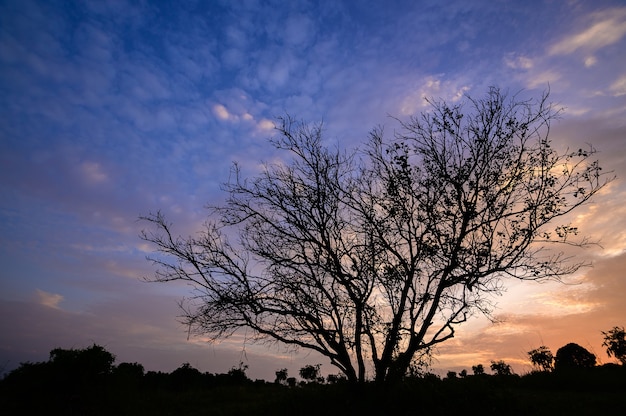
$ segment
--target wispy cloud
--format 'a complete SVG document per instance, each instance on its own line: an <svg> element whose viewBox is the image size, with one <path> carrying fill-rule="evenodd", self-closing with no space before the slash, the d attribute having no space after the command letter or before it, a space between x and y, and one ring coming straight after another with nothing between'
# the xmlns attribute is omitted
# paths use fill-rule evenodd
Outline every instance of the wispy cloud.
<svg viewBox="0 0 626 416"><path fill-rule="evenodd" d="M591 14L590 18L591 22L578 32L569 35L556 43L549 48L550 55L557 55L570 54L579 50L583 50L591 54L599 49L615 43L621 40L626 34L626 8L618 8Z"/></svg>
<svg viewBox="0 0 626 416"><path fill-rule="evenodd" d="M626 75L621 76L621 77L611 84L610 89L614 96L621 96L626 95Z"/></svg>

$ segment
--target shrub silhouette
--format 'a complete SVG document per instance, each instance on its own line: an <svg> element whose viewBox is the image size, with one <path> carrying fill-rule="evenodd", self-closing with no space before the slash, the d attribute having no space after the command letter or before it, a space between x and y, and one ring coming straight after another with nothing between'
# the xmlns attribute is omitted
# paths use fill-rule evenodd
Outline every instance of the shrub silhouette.
<svg viewBox="0 0 626 416"><path fill-rule="evenodd" d="M555 370L561 370L587 368L595 367L596 361L596 356L578 344L570 343L558 349L555 358Z"/></svg>

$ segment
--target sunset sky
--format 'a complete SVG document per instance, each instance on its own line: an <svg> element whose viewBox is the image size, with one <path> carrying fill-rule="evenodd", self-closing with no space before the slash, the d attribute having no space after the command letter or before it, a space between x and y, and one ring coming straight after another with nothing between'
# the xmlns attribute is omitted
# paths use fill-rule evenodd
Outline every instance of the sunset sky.
<svg viewBox="0 0 626 416"><path fill-rule="evenodd" d="M79 348L98 343L117 356L117 362L141 362L147 370L172 371L185 362L203 371L223 372L243 361L250 377L273 380L275 370L286 367L293 376L302 365L321 363L323 373L338 372L322 357L250 344L244 334L214 345L188 335L185 327L177 321L179 300L189 293L189 287L144 282L155 270L145 258L153 249L139 239L139 216L161 209L181 235L193 234L206 217L205 204L224 201L219 185L228 180L231 163L237 160L249 174L277 155L268 143L276 116L287 114L312 122L323 120L329 142L350 149L364 143L371 128L383 123L390 132L398 126L390 116L402 119L428 109L424 97L456 102L465 94L481 98L491 85L536 98L549 88L551 100L565 108L562 119L552 125L551 136L556 147L577 149L591 142L599 151L601 165L619 177L571 219L581 232L601 244L570 253L594 264L561 283L506 282L507 292L495 299L497 324L477 316L458 329L456 337L438 348L433 368L443 373L503 359L520 374L530 370L526 352L543 344L555 350L572 341L595 353L601 363L611 362L602 346L601 331L626 325L626 6L621 0L485 1L335 1L235 0L179 1L47 1L7 0L0 2L0 371L7 372L25 361L46 361L51 348Z"/></svg>

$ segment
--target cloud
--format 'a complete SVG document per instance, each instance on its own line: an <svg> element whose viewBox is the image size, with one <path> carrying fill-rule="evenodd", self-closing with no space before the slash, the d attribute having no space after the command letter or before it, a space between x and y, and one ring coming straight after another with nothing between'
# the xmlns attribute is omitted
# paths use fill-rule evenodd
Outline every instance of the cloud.
<svg viewBox="0 0 626 416"><path fill-rule="evenodd" d="M414 88L409 94L405 94L400 103L400 113L403 115L414 115L431 107L427 100L433 100L436 102L443 100L452 103L460 101L471 88L467 85L459 85L459 81L455 80L447 80L442 76L428 76L417 80Z"/></svg>
<svg viewBox="0 0 626 416"><path fill-rule="evenodd" d="M506 66L510 68L515 69L529 70L533 68L534 64L533 60L529 57L512 54L505 57L504 62Z"/></svg>
<svg viewBox="0 0 626 416"><path fill-rule="evenodd" d="M592 20L591 25L576 33L572 34L551 46L549 49L549 55L563 55L570 54L580 49L592 52L620 41L626 34L626 8L618 8L596 13L591 16Z"/></svg>
<svg viewBox="0 0 626 416"><path fill-rule="evenodd" d="M522 283L527 289L527 297L520 298L519 292L502 296L500 313L496 317L499 321L493 324L482 321L482 327L475 322L459 328L454 342L439 347L438 367L453 366L467 368L479 362L485 363L501 359L512 364L518 373L530 372L531 368L526 352L545 344L555 353L558 348L570 342L578 343L598 356L599 362L611 362L602 346L602 332L616 325L625 326L626 305L623 301L623 295L626 291L626 281L623 277L623 271L626 267L626 251L619 255L597 261L594 269L588 269L582 277L582 285L565 285L557 283L538 285L530 282Z"/></svg>
<svg viewBox="0 0 626 416"><path fill-rule="evenodd" d="M263 119L258 122L257 126L260 131L272 131L275 127L275 123L272 121L268 119Z"/></svg>
<svg viewBox="0 0 626 416"><path fill-rule="evenodd" d="M547 86L553 84L562 78L562 74L555 69L547 69L543 71L531 74L527 81L527 85L529 89L542 88L547 88Z"/></svg>
<svg viewBox="0 0 626 416"><path fill-rule="evenodd" d="M585 67L589 68L597 64L598 61L596 57L594 56L589 56L584 60Z"/></svg>
<svg viewBox="0 0 626 416"><path fill-rule="evenodd" d="M82 163L81 169L87 180L92 183L101 183L107 181L108 175L104 172L100 163L96 162L91 162L87 161Z"/></svg>
<svg viewBox="0 0 626 416"><path fill-rule="evenodd" d="M219 119L224 120L229 120L231 117L231 115L225 107L221 104L215 104L213 107L213 111L214 113Z"/></svg>
<svg viewBox="0 0 626 416"><path fill-rule="evenodd" d="M36 293L39 304L52 308L57 309L59 308L59 303L61 303L64 299L63 295L46 292L36 288Z"/></svg>
<svg viewBox="0 0 626 416"><path fill-rule="evenodd" d="M613 82L609 88L611 92L612 92L614 96L621 96L626 95L626 75L623 75L617 80L614 83Z"/></svg>

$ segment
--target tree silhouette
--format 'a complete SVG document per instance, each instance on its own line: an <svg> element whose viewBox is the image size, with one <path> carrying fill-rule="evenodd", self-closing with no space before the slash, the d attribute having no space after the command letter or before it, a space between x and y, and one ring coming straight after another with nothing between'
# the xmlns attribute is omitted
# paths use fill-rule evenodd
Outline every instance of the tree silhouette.
<svg viewBox="0 0 626 416"><path fill-rule="evenodd" d="M258 339L316 351L325 356L353 382L363 382L369 365L377 381L401 380L415 359L455 335L455 328L475 312L489 313L492 307L486 294L501 291L503 279L510 277L525 280L558 279L583 266L545 248L552 243L583 245L589 242L575 237L577 230L566 223L555 222L587 201L611 179L602 174L593 149L558 152L548 138L549 123L560 114L548 103L546 94L536 101L522 101L491 87L486 97L453 105L432 101L432 111L399 123L402 131L387 140L381 127L373 130L365 148L351 153L323 146L322 125L312 126L286 118L280 119L273 145L288 155L278 163L265 166L260 175L246 180L235 163L231 181L224 186L229 198L224 205L210 207L209 218L201 234L185 238L174 235L172 226L160 212L141 217L156 229L140 234L161 253L150 259L159 267L153 280L161 282L180 280L190 283L195 290L193 298L182 305L189 330L217 339L227 337L244 327L252 330Z"/></svg>
<svg viewBox="0 0 626 416"><path fill-rule="evenodd" d="M49 363L52 370L56 375L58 383L63 384L82 386L95 383L112 372L115 359L114 355L101 346L94 344L88 348L74 349L68 349L56 348L50 351L50 356Z"/></svg>
<svg viewBox="0 0 626 416"><path fill-rule="evenodd" d="M275 372L276 377L274 382L277 384L285 384L288 377L288 370L284 368Z"/></svg>
<svg viewBox="0 0 626 416"><path fill-rule="evenodd" d="M609 357L613 356L619 360L623 364L621 365L626 365L626 332L623 327L616 326L607 332L601 331L604 336L604 340L602 345L606 347L607 351L607 354Z"/></svg>
<svg viewBox="0 0 626 416"><path fill-rule="evenodd" d="M596 359L595 355L576 343L570 343L558 349L555 358L555 370L561 370L583 368L590 368L596 365Z"/></svg>
<svg viewBox="0 0 626 416"><path fill-rule="evenodd" d="M173 389L178 390L185 390L189 389L193 387L197 387L202 384L202 373L196 368L192 367L190 363L186 362L172 372L169 376L169 380Z"/></svg>
<svg viewBox="0 0 626 416"><path fill-rule="evenodd" d="M299 370L299 374L301 378L307 381L312 382L318 381L320 377L320 370L321 364L317 364L315 365L306 365Z"/></svg>
<svg viewBox="0 0 626 416"><path fill-rule="evenodd" d="M482 364L478 364L474 366L472 366L472 370L474 375L481 375L485 374L484 366Z"/></svg>
<svg viewBox="0 0 626 416"><path fill-rule="evenodd" d="M497 361L491 361L490 369L497 375L502 376L507 376L512 375L512 369L510 365L501 360Z"/></svg>
<svg viewBox="0 0 626 416"><path fill-rule="evenodd" d="M548 347L544 346L540 346L539 348L529 351L528 354L533 365L545 371L550 371L553 367L553 362L554 358L552 353Z"/></svg>
<svg viewBox="0 0 626 416"><path fill-rule="evenodd" d="M233 383L238 384L242 384L251 380L247 376L246 372L248 368L248 365L246 365L242 362L240 362L238 367L233 367L229 370L227 374Z"/></svg>

